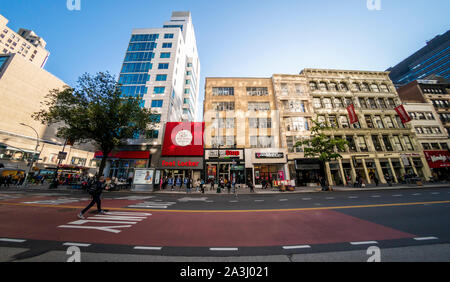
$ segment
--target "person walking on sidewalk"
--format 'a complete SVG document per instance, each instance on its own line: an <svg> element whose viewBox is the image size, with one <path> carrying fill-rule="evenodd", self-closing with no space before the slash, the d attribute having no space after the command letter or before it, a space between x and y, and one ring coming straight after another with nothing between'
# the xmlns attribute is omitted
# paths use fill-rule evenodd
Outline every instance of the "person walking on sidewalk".
<svg viewBox="0 0 450 282"><path fill-rule="evenodd" d="M202 194L206 193L205 192L205 186L204 188L205 184L205 183L203 179L201 179L200 182L200 186Z"/></svg>
<svg viewBox="0 0 450 282"><path fill-rule="evenodd" d="M84 219L84 214L95 204L97 204L97 210L99 214L103 214L106 212L105 211L101 209L101 197L102 191L106 188L106 184L105 179L102 175L99 180L94 184L89 187L88 186L88 191L91 195L92 196L92 200L89 205L78 214L78 218L83 219Z"/></svg>

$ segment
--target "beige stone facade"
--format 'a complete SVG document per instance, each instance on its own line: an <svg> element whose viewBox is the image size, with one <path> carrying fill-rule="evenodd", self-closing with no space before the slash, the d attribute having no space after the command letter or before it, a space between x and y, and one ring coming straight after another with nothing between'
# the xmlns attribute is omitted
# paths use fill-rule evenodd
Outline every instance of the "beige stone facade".
<svg viewBox="0 0 450 282"><path fill-rule="evenodd" d="M21 28L17 33L15 32L7 26L8 20L0 14L0 54L6 54L15 53L19 55L26 60L32 63L41 68L43 68L45 65L49 56L49 51L45 49L46 43L42 38L36 35L33 31Z"/></svg>
<svg viewBox="0 0 450 282"><path fill-rule="evenodd" d="M261 184L262 179L276 179L279 173L286 174L286 151L281 145L279 133L280 129L278 112L271 78L206 78L204 110L205 132L205 147L207 151L216 148L234 152L240 156L241 166L237 173L242 183L244 164L245 166L245 175L253 180L257 185ZM237 167L232 165L230 159L216 159L212 161L208 156L206 160L207 171L213 171L217 173L207 173L208 177L218 176L228 178L232 177L232 170Z"/></svg>
<svg viewBox="0 0 450 282"><path fill-rule="evenodd" d="M270 180L295 180L296 186L305 186L316 185L319 176L324 170L331 185L351 185L361 176L365 184L386 183L385 174L394 182L401 182L406 174L414 174L428 180L431 173L416 135L410 124L403 124L394 108L401 104L399 97L386 72L316 69L305 69L298 75L276 74L269 78L206 78L204 113L206 151L216 148L243 149L245 157L246 176L252 175L256 184L260 184L260 180L268 176ZM333 137L346 139L350 144L344 152L339 152L344 158L323 165L317 159L304 157L303 147L294 148L295 143L309 137L313 119L328 124L332 129L329 133ZM347 109L350 104L354 104L359 123L350 124ZM261 135L273 137L273 142L262 144L254 138ZM272 154L258 154L261 149ZM255 121L260 118L265 119L263 123ZM262 168L261 164L272 164ZM220 119L218 129L216 119Z"/></svg>
<svg viewBox="0 0 450 282"><path fill-rule="evenodd" d="M343 159L327 164L326 169L329 182L333 184L347 184L347 179L353 183L357 176L361 176L366 184L371 184L375 182L375 177L382 183L386 183L385 177L386 173L395 182L399 182L407 173L414 173L424 179L428 179L431 173L423 153L410 124L402 124L394 108L401 104L395 88L388 76L388 72L356 71L317 69L304 69L301 74L305 76L308 82L315 114L318 120L326 123L334 129L330 134L335 137L346 139L350 144L345 152L341 152ZM346 106L354 104L359 123L350 125Z"/></svg>
<svg viewBox="0 0 450 282"><path fill-rule="evenodd" d="M48 127L33 119L31 115L41 109L43 101L50 90L62 88L66 83L17 54L9 55L0 55L0 77L0 111L1 115L0 124L0 162L6 167L17 168L27 170L27 158L31 159L38 143L37 151L40 159L34 167L35 171L56 167L58 153L63 149L64 141L55 136L57 126ZM71 166L84 167L86 172L95 173L96 164L92 147L88 145L77 146L66 146L65 150L67 157L61 164Z"/></svg>

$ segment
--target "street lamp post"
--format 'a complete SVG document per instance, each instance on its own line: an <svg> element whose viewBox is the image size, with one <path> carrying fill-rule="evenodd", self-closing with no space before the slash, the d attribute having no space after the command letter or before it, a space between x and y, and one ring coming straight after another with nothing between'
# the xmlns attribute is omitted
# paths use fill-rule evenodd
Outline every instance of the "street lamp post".
<svg viewBox="0 0 450 282"><path fill-rule="evenodd" d="M39 135L36 130L32 127L26 124L22 123L19 124L30 128L35 132L35 133L37 137L36 142L37 140L37 143L32 157L30 165L27 170L26 177L25 175L25 180L23 184L23 186L26 186L28 182L28 179L29 175L34 163L34 159L39 146Z"/></svg>

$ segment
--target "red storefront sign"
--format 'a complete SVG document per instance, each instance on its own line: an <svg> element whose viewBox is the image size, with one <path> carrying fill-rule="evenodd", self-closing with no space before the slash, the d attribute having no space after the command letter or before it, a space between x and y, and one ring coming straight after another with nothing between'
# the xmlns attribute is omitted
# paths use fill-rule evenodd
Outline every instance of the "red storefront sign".
<svg viewBox="0 0 450 282"><path fill-rule="evenodd" d="M399 116L403 124L407 123L407 122L411 121L411 118L404 108L403 105L401 105L397 107L396 106L395 110Z"/></svg>
<svg viewBox="0 0 450 282"><path fill-rule="evenodd" d="M347 107L347 109L348 113L350 122L350 124L354 124L354 123L358 122L358 116L356 114L355 109L353 104L352 104Z"/></svg>
<svg viewBox="0 0 450 282"><path fill-rule="evenodd" d="M203 135L204 133L205 123L201 122L167 122L164 137L164 141L162 151L162 156L203 156L204 152L203 150L204 144Z"/></svg>
<svg viewBox="0 0 450 282"><path fill-rule="evenodd" d="M162 167L187 167L194 168L198 167L200 162L186 161L169 161L163 160L161 161Z"/></svg>
<svg viewBox="0 0 450 282"><path fill-rule="evenodd" d="M441 168L450 167L450 152L448 151L424 151L424 154L430 168Z"/></svg>
<svg viewBox="0 0 450 282"><path fill-rule="evenodd" d="M111 152L108 156L108 158L127 159L149 159L150 155L150 151L119 151L115 152ZM97 151L94 156L94 158L101 158L103 157L103 153L101 151Z"/></svg>

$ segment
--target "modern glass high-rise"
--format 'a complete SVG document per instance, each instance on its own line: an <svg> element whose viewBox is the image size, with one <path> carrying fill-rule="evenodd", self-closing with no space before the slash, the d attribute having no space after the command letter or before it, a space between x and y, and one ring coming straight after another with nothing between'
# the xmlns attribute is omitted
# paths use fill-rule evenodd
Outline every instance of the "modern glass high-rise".
<svg viewBox="0 0 450 282"><path fill-rule="evenodd" d="M450 31L447 31L445 34L439 35L426 43L428 44L395 66L386 70L390 72L390 78L396 86L400 86L405 85L417 79L427 79L428 77L439 76L445 78L446 80L450 80Z"/></svg>
<svg viewBox="0 0 450 282"><path fill-rule="evenodd" d="M161 144L163 124L167 122L188 121L196 121L200 79L200 66L193 23L190 12L173 12L170 21L164 23L162 28L134 29L132 33L119 78L122 88L123 95L130 96L138 96L143 98L142 107L151 108L159 117L160 126L155 129L152 141Z"/></svg>

